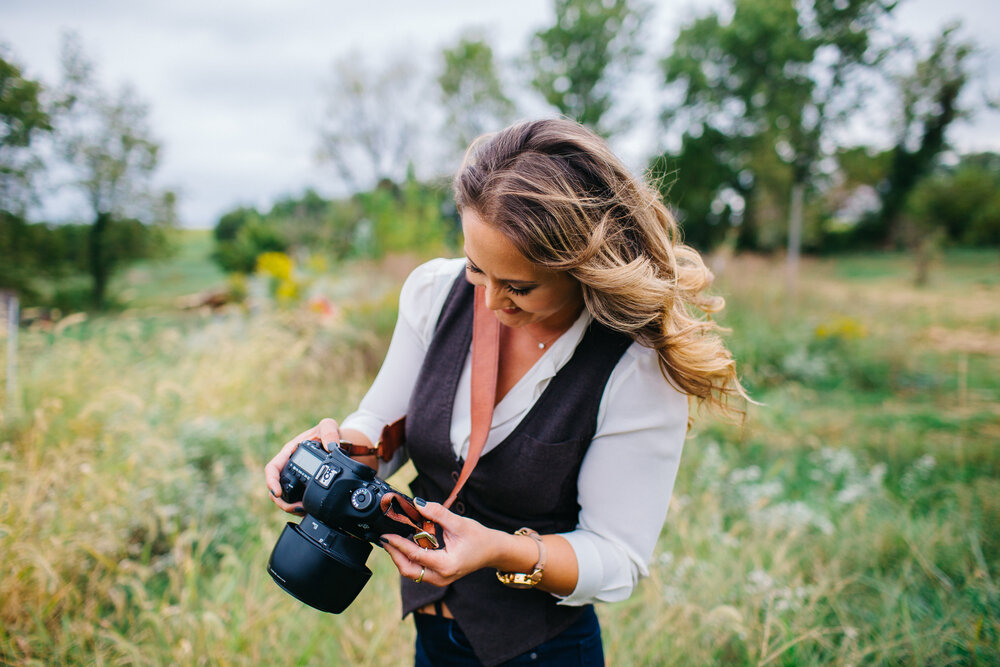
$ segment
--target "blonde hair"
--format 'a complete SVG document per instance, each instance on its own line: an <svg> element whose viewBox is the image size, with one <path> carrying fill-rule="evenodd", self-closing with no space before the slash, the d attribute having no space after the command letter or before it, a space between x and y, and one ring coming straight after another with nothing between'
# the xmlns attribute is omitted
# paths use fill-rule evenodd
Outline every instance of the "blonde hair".
<svg viewBox="0 0 1000 667"><path fill-rule="evenodd" d="M527 259L546 268L567 272L581 284L586 306L596 320L658 352L660 371L682 391L730 416L743 412L730 406L730 398L748 398L737 377L734 360L720 337L721 329L709 316L724 307L723 298L704 294L714 278L697 251L680 242L678 224L652 187L633 177L600 137L571 120L557 119L519 123L474 142L453 182L458 209L470 208L511 240Z"/></svg>

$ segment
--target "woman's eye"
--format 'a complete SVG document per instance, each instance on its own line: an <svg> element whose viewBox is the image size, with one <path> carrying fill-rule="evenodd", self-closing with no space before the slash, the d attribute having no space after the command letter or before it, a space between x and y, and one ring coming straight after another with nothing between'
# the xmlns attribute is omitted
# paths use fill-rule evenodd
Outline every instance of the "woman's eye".
<svg viewBox="0 0 1000 667"><path fill-rule="evenodd" d="M474 273L478 274L483 272L478 268L470 263L467 263L466 268L467 272Z"/></svg>
<svg viewBox="0 0 1000 667"><path fill-rule="evenodd" d="M521 288L516 288L507 284L506 288L511 294L521 296L526 295L532 291L533 287Z"/></svg>

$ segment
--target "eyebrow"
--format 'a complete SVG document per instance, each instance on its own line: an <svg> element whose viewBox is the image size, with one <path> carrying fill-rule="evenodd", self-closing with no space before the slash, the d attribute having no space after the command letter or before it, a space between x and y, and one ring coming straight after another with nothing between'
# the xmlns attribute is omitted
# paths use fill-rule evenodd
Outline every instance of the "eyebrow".
<svg viewBox="0 0 1000 667"><path fill-rule="evenodd" d="M532 286L536 286L538 285L537 281L529 280L510 279L500 278L499 281L509 285L514 284L524 287ZM467 263L473 268L477 270L482 271L469 256L467 251L463 248L463 250Z"/></svg>

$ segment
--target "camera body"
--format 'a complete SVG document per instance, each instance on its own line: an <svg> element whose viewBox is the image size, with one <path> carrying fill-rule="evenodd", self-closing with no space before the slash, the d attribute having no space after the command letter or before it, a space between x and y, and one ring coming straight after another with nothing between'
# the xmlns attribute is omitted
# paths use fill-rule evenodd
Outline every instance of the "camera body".
<svg viewBox="0 0 1000 667"><path fill-rule="evenodd" d="M301 501L307 514L299 524L287 523L270 556L267 570L277 584L294 597L315 608L332 613L340 613L355 599L372 575L364 563L381 534L393 533L409 537L414 534L413 526L394 520L393 504L410 500L377 477L374 469L352 459L339 449L327 452L318 440L301 442L281 472L282 499L289 503Z"/></svg>

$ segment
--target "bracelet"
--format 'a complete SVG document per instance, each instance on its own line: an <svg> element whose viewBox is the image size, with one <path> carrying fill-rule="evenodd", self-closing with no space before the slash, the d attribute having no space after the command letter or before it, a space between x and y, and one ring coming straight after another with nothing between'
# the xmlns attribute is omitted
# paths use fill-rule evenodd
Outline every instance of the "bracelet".
<svg viewBox="0 0 1000 667"><path fill-rule="evenodd" d="M510 573L497 570L496 574L499 581L503 584L513 588L524 589L533 588L541 581L546 559L546 548L539 534L533 529L522 527L516 531L513 535L522 535L530 537L535 541L538 547L539 557L531 573Z"/></svg>

